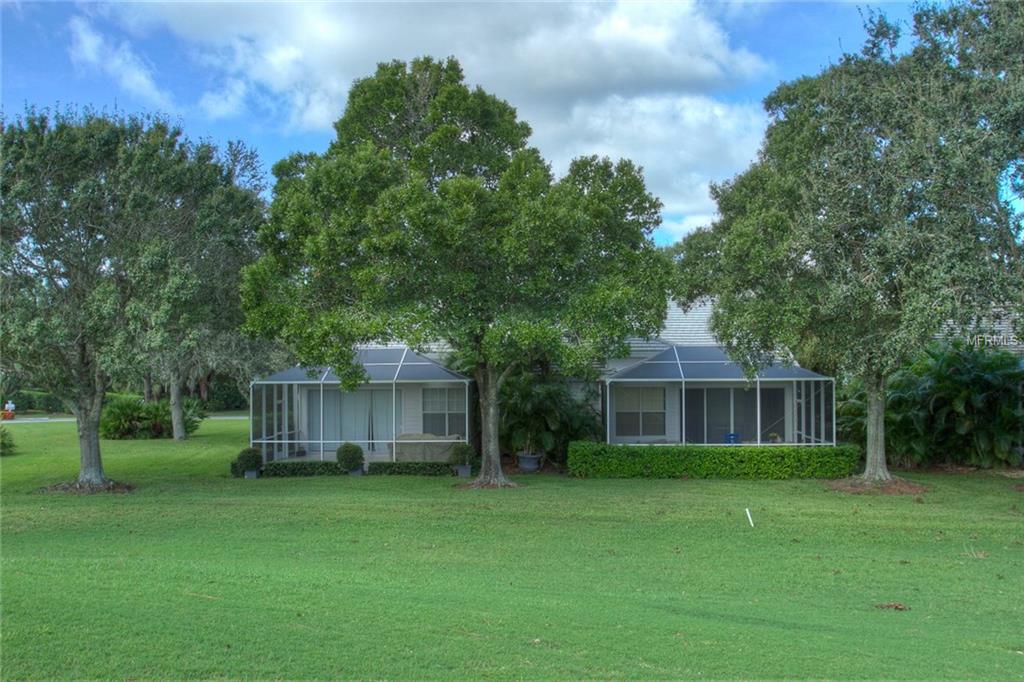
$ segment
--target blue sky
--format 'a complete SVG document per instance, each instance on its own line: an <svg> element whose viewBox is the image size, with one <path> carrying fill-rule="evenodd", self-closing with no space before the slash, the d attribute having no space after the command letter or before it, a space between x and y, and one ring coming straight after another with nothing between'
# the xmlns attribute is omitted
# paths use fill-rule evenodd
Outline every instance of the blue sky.
<svg viewBox="0 0 1024 682"><path fill-rule="evenodd" d="M802 2L641 4L464 4L97 3L6 2L0 6L2 25L2 105L7 116L19 113L26 104L44 107L67 103L127 111L162 111L181 123L191 138L242 139L259 151L267 171L276 160L294 151L323 151L334 135L330 124L341 115L351 80L370 74L378 61L427 55L459 57L468 80L508 100L534 128L533 141L560 173L575 156L594 153L631 158L644 166L649 187L665 204L665 222L655 239L666 244L714 217L707 184L739 173L754 158L766 121L759 102L781 81L816 72L861 45L863 4ZM912 9L905 2L873 5L895 19L908 20Z"/></svg>

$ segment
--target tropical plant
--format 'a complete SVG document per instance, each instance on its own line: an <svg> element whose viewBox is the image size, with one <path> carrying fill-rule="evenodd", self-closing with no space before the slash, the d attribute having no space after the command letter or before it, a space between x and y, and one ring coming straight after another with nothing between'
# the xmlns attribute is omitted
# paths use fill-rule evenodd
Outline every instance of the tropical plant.
<svg viewBox="0 0 1024 682"><path fill-rule="evenodd" d="M967 464L984 467L1021 463L1021 448L1024 444L1024 404L1020 388L1024 383L1024 369L1019 358L1004 350L980 348L961 343L933 345L911 364L895 373L888 384L886 425L887 447L895 464L907 467L944 463ZM846 391L847 397L838 403L838 427L847 439L860 443L864 437L864 391L855 383Z"/></svg>
<svg viewBox="0 0 1024 682"><path fill-rule="evenodd" d="M559 463L564 463L569 441L596 439L600 434L600 421L596 412L586 401L573 396L566 380L545 372L537 373L530 371L511 376L506 382L501 393L502 419L502 441L509 449L542 454Z"/></svg>
<svg viewBox="0 0 1024 682"><path fill-rule="evenodd" d="M347 471L352 471L361 468L364 462L364 454L362 449L358 444L346 442L342 444L337 448L336 453L337 461L340 466Z"/></svg>
<svg viewBox="0 0 1024 682"><path fill-rule="evenodd" d="M107 440L169 438L173 436L171 407L168 401L145 402L137 398L119 398L110 401L103 408L100 425L100 436ZM183 425L188 434L195 433L206 414L204 405L197 399L189 397L183 400Z"/></svg>

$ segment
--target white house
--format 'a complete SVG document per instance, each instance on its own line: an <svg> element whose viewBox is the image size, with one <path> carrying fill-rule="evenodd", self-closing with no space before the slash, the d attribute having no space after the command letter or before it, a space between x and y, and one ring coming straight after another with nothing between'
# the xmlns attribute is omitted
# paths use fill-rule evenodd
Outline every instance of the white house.
<svg viewBox="0 0 1024 682"><path fill-rule="evenodd" d="M673 303L659 338L632 340L630 356L609 361L599 382L598 401L608 443L690 444L827 445L835 444L835 380L796 366L776 365L764 368L749 382L738 365L728 358L707 329L710 305L699 305L685 312ZM265 459L332 459L341 442L355 442L363 448L367 461L432 461L445 459L452 444L470 438L475 402L470 379L443 366L444 348L421 354L398 345L360 348L356 356L370 380L354 391L340 391L337 377L327 368L291 368L251 383L251 444L263 451Z"/></svg>

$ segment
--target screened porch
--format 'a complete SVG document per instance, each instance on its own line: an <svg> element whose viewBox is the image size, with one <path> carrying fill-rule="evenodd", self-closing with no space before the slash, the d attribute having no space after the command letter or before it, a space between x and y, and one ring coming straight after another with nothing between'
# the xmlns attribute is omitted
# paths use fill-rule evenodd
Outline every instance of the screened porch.
<svg viewBox="0 0 1024 682"><path fill-rule="evenodd" d="M254 381L251 385L251 446L261 450L265 461L288 459L332 461L339 444L350 442L361 446L367 461L445 461L454 443L467 440L470 432L470 380L435 361L406 348L389 347L358 349L357 359L370 379L353 391L341 391L338 378L331 369L294 367Z"/></svg>
<svg viewBox="0 0 1024 682"><path fill-rule="evenodd" d="M683 443L699 445L724 444L774 445L781 444L810 445L835 445L835 380L796 366L771 366L760 370L752 381L748 381L739 365L729 359L721 348L710 346L675 346L619 372L605 381L605 414L607 443Z"/></svg>

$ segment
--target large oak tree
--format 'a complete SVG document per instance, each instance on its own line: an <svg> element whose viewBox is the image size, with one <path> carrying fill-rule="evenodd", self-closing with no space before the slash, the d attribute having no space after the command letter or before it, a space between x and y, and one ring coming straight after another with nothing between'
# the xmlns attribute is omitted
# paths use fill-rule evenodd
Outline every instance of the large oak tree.
<svg viewBox="0 0 1024 682"><path fill-rule="evenodd" d="M247 274L243 290L252 328L284 339L306 363L334 365L350 389L363 378L353 361L353 346L364 341L398 339L417 348L440 341L471 360L479 394L484 462L476 485L506 485L499 462L499 387L523 359L544 356L567 372L587 375L610 353L621 351L627 336L656 334L664 318L670 267L649 236L660 221L660 203L646 191L641 171L630 162L587 157L575 160L564 177L556 179L537 151L526 146L530 130L509 104L478 88L467 88L457 61L424 59L382 64L374 75L354 83L345 112L335 125L338 136L324 155L297 155L279 163L270 222L263 237L266 254Z"/></svg>
<svg viewBox="0 0 1024 682"><path fill-rule="evenodd" d="M30 110L22 117L2 123L2 177L0 181L0 230L3 314L0 318L0 354L35 384L61 398L76 417L81 458L77 483L86 487L107 485L99 446L98 426L104 396L114 377L134 361L135 339L129 328L130 308L144 296L136 276L139 256L151 231L158 228L172 199L159 189L174 177L184 146L180 131L157 119L68 112L48 114Z"/></svg>
<svg viewBox="0 0 1024 682"><path fill-rule="evenodd" d="M695 232L676 248L681 299L716 298L712 330L750 369L783 349L863 381L868 398L866 479L887 480L884 421L886 379L941 331L968 327L981 313L1022 304L1021 219L1007 199L1021 196L1024 164L1024 11L1020 3L978 2L941 9L924 7L915 14L913 39L908 52L897 51L899 30L880 16L868 21L869 37L861 54L851 54L819 75L783 84L765 100L771 122L760 154L749 170L712 190L721 218L709 229Z"/></svg>

